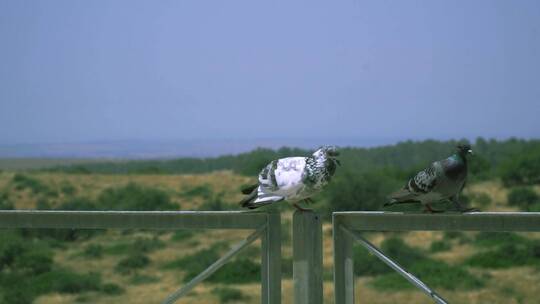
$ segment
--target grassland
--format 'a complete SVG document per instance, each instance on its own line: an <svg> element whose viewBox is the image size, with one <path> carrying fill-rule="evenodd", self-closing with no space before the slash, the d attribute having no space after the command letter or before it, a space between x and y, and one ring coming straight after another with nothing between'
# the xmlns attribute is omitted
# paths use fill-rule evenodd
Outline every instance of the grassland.
<svg viewBox="0 0 540 304"><path fill-rule="evenodd" d="M96 162L97 161L103 161L105 160L89 159L54 158L0 158L0 170L8 170L10 171L21 170L38 169L47 168L55 166L61 166L78 165Z"/></svg>
<svg viewBox="0 0 540 304"><path fill-rule="evenodd" d="M34 303L157 303L184 283L185 277L196 264L189 257L200 259L218 256L234 243L247 235L246 231L196 231L189 233L138 231L111 231L103 233L72 235L67 241L64 234L32 235L25 237L47 241L53 253L54 268L69 269L80 274L99 273L102 283L117 286L122 290L102 288L77 292L54 291L38 294ZM240 199L238 188L252 179L227 171L193 175L125 175L75 174L36 172L20 174L5 171L0 173L0 193L15 209L52 209L70 206L81 206L80 200L99 206L106 204L110 195L116 195L129 185L138 185L139 189L153 189L166 196L168 206L181 210L233 209L238 207L233 203ZM540 281L536 254L522 263L503 267L480 267L470 263L472 257L485 252L500 254L498 238L493 246L474 233L451 235L440 232L418 232L414 233L372 233L367 236L376 244L399 252L398 261L405 256L404 251L410 252L411 267L418 268L418 264L444 264L454 268L462 268L471 279L472 284L460 285L455 282L434 282L436 289L452 303L536 303L536 287ZM425 296L404 284L381 266L366 269L376 274L367 276L360 271L356 280L358 303L432 303ZM259 303L260 289L256 272L244 282L230 284L225 273L197 287L182 303ZM482 209L493 211L512 211L518 208L507 203L508 189L496 180L473 183L465 191L474 205L482 205ZM326 302L332 303L332 252L330 223L324 223L324 295ZM285 235L283 239L284 272L283 287L283 303L292 303L291 256L291 236ZM259 263L259 243L257 242L231 263L236 266L229 269L250 269ZM537 235L529 233L507 245L518 250L537 250ZM293 208L283 207L282 211L283 233L289 235ZM376 265L368 255L362 255L361 248L357 248L359 256L358 265ZM401 239L405 244L390 245L390 239ZM427 283L435 278L428 273L423 273ZM323 205L325 197L318 197L319 205ZM533 191L540 192L536 185ZM459 281L449 276L450 281Z"/></svg>

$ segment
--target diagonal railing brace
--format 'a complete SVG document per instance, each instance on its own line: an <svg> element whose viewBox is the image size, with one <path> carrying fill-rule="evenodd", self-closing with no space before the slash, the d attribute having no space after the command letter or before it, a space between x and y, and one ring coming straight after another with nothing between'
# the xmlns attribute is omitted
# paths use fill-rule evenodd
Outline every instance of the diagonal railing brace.
<svg viewBox="0 0 540 304"><path fill-rule="evenodd" d="M402 276L429 296L434 299L436 303L441 304L448 304L448 302L430 288L423 282L412 274L407 271L401 266L395 262L387 256L371 243L359 234L346 228L345 226L341 225L340 227L344 232L348 234L354 239L359 242L369 251L376 256L386 264L397 272Z"/></svg>
<svg viewBox="0 0 540 304"><path fill-rule="evenodd" d="M267 227L266 223L251 234L246 238L237 244L228 252L223 256L198 275L185 285L173 293L162 302L162 304L170 304L175 303L178 299L186 294L190 291L199 283L211 275L226 263L236 254L244 248L253 242L264 232Z"/></svg>

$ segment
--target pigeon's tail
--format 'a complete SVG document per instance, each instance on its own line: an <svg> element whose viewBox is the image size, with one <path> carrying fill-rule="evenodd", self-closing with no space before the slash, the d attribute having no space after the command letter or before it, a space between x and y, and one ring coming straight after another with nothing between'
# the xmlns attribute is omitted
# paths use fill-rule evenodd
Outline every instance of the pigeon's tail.
<svg viewBox="0 0 540 304"><path fill-rule="evenodd" d="M257 194L258 192L256 188L251 189L251 191L250 192L244 191L248 188L247 187L243 189L242 188L242 193L246 194L246 195L239 203L242 207L252 209L256 208L258 207L253 205L254 202L257 198Z"/></svg>
<svg viewBox="0 0 540 304"><path fill-rule="evenodd" d="M259 196L258 193L258 187L253 189L251 193L250 193L245 197L239 203L242 207L250 209L254 209L270 204L284 200L284 197L271 195L267 195Z"/></svg>
<svg viewBox="0 0 540 304"><path fill-rule="evenodd" d="M384 207L388 207L397 204L412 203L416 202L415 197L416 195L405 188L404 188L395 192L388 197L389 200L382 206Z"/></svg>
<svg viewBox="0 0 540 304"><path fill-rule="evenodd" d="M258 186L258 184L252 184L254 185L249 185L242 188L241 191L243 194L248 195L252 193Z"/></svg>

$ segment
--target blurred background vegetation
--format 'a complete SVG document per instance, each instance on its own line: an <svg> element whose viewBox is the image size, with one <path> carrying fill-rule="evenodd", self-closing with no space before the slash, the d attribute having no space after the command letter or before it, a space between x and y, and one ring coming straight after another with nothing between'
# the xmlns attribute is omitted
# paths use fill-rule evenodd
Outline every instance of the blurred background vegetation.
<svg viewBox="0 0 540 304"><path fill-rule="evenodd" d="M33 229L3 230L0 234L0 303L156 303L212 263L235 242L247 234L243 231L120 231ZM191 158L161 160L83 161L66 160L67 165L48 166L33 159L19 168L0 160L0 209L83 210L237 210L241 186L254 182L260 169L271 160L288 156L309 155L311 151L284 147L278 150L258 149L248 153L203 159ZM369 233L368 238L410 270L443 293L453 303L535 303L535 287L540 281L540 238L533 233L493 233L420 232L416 233ZM313 208L325 216L324 233L325 300L332 302L331 278L331 228L328 216L335 210L380 210L389 193L404 185L407 179L433 161L450 155L458 141L409 141L390 146L370 148L342 148L340 159L343 165L328 188L316 197ZM463 198L465 202L486 211L540 211L540 141L513 139L498 141L479 138L472 143L475 154L470 161L470 178ZM254 243L187 296L186 303L259 303L259 243ZM391 303L398 302L431 303L409 284L362 248L355 248L355 272L358 277L358 289L369 303ZM290 227L292 210L286 202L274 207L282 212L283 243L284 303L292 302L292 271ZM409 205L390 210L421 211L421 206Z"/></svg>

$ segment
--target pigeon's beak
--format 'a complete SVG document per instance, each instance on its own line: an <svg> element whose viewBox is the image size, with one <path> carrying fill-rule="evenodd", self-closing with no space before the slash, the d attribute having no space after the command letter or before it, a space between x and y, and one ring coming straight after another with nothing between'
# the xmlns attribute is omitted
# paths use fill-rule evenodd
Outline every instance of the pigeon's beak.
<svg viewBox="0 0 540 304"><path fill-rule="evenodd" d="M471 149L470 148L467 152L469 153L467 154L474 155L473 151Z"/></svg>

